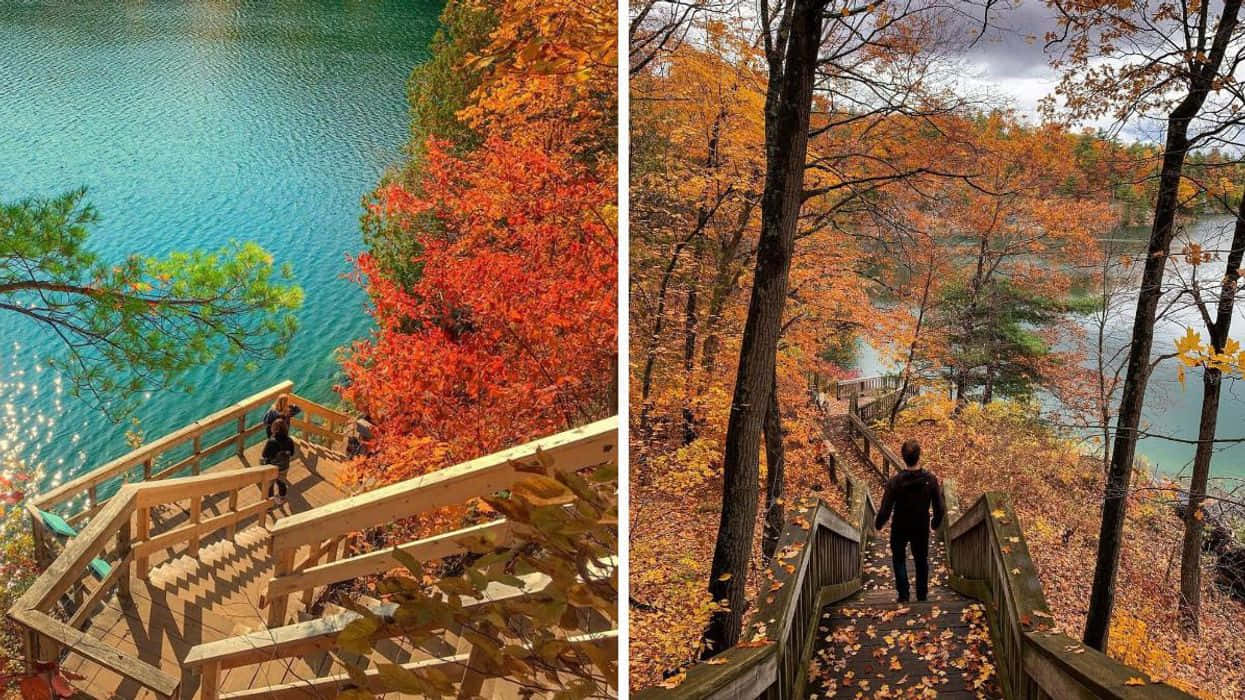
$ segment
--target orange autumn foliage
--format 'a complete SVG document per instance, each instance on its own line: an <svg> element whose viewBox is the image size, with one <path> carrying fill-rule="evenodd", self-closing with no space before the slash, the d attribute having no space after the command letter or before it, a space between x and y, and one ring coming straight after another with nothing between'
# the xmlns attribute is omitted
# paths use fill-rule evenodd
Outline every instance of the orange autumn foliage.
<svg viewBox="0 0 1245 700"><path fill-rule="evenodd" d="M374 453L353 465L355 480L380 484L408 478L600 418L613 411L617 357L617 292L616 159L613 144L616 97L613 91L615 52L601 41L614 36L615 14L613 4L508 0L485 7L497 20L482 50L465 58L459 70L480 72L481 81L457 116L484 137L479 146L464 154L433 137L422 151L418 181L384 183L372 197L368 215L412 242L415 280L396 280L371 253L358 256L356 277L367 289L377 327L370 337L353 345L343 360L342 396L377 423Z"/></svg>
<svg viewBox="0 0 1245 700"><path fill-rule="evenodd" d="M499 139L489 139L477 153L458 159L434 143L428 151L429 176L419 197L394 184L382 191L378 206L384 216L405 218L424 245L421 278L409 293L377 271L369 255L358 258L359 271L372 301L378 328L371 339L355 344L344 366L349 382L341 388L344 397L376 419L380 452L360 465L360 472L389 483L598 418L606 413L615 358L616 233L608 223L614 185L595 178L567 158Z"/></svg>

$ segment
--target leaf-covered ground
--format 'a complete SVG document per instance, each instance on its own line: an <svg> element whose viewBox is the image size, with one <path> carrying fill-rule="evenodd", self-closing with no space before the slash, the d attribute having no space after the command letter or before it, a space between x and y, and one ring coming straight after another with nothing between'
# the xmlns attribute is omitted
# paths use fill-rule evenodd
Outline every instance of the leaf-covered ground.
<svg viewBox="0 0 1245 700"><path fill-rule="evenodd" d="M926 602L897 603L886 534L871 539L865 566L863 590L855 596L823 610L818 629L817 646L809 667L809 698L1001 698L995 675L995 667L983 606L947 588L944 549L937 541L931 542L929 596ZM910 579L914 584L915 570L909 553L908 570Z"/></svg>
<svg viewBox="0 0 1245 700"><path fill-rule="evenodd" d="M721 506L720 435L707 435L680 450L652 455L653 446L640 444L633 425L630 524L630 684L633 689L649 687L683 670L697 659L699 641L712 609L707 586ZM812 409L798 403L807 396L792 390L787 405L797 407L787 426L786 500L793 503L804 496L820 497L842 514L848 513L839 488L831 483L823 461L825 446ZM757 520L747 598L754 601L761 569L760 556L761 517ZM646 466L634 467L635 456L642 448L651 451ZM764 459L760 478L764 479Z"/></svg>

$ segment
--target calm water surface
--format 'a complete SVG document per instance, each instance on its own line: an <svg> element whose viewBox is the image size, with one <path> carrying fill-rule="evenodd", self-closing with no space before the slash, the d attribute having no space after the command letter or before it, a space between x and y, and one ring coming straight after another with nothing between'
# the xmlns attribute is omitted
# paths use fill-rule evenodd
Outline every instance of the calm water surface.
<svg viewBox="0 0 1245 700"><path fill-rule="evenodd" d="M307 295L291 356L250 373L222 374L210 366L194 373L195 395L161 392L149 396L136 414L149 437L158 436L288 377L309 398L333 401L334 350L369 332L363 294L345 275L350 269L346 256L360 251L359 202L385 168L398 164L408 125L404 84L411 68L424 58L442 4L435 0L116 2L0 1L0 199L49 196L83 185L102 218L92 236L94 247L108 258L134 252L157 254L198 247L215 248L232 238L258 241L281 262L290 262ZM0 450L44 467L49 484L123 453L126 424L111 424L62 390L59 378L38 367L38 359L58 349L46 331L23 319L0 314Z"/></svg>

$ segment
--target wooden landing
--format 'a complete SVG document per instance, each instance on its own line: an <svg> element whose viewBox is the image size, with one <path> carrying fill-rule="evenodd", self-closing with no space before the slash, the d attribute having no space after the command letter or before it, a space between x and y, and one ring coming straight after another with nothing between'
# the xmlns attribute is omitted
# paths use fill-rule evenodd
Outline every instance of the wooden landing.
<svg viewBox="0 0 1245 700"><path fill-rule="evenodd" d="M176 677L181 675L179 662L193 645L265 628L266 613L260 599L274 568L268 557L268 533L266 527L279 518L330 503L347 495L337 484L346 457L325 448L298 440L299 453L289 468L287 502L277 511L241 524L234 538L214 537L203 540L197 557L180 556L185 544L152 555L152 569L147 580L132 579L130 601L113 595L86 622L85 633ZM64 664L66 669L86 677L74 684L93 698L143 698L155 696L107 670L70 653ZM224 691L247 689L260 682L285 682L322 674L323 659L308 662L273 664L274 668L244 669L222 675ZM154 515L153 534L175 528L191 516L185 504L175 504ZM221 471L258 466L262 445L255 445L240 457L233 457L205 471ZM204 500L203 518L225 512L228 505L224 497ZM239 492L241 507L259 502L261 495L258 485ZM192 682L181 697L197 697L197 682ZM300 599L291 598L292 614L302 612Z"/></svg>
<svg viewBox="0 0 1245 700"><path fill-rule="evenodd" d="M996 679L988 629L982 605L955 592L946 585L947 574L942 543L931 537L929 594L927 602L915 602L915 566L909 553L908 566L913 602L897 603L887 532L870 537L863 575L863 589L852 597L822 609L815 648L809 664L808 698L1002 698Z"/></svg>

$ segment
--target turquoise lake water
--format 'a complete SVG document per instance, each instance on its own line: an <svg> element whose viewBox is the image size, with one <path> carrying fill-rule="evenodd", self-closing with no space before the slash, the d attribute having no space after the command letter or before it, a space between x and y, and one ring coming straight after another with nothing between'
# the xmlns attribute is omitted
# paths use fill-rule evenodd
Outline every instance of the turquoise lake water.
<svg viewBox="0 0 1245 700"><path fill-rule="evenodd" d="M1186 440L1197 439L1202 397L1202 369L1187 368L1185 383L1180 385L1175 360L1166 360L1158 365L1148 382L1141 429L1150 433ZM1145 437L1138 442L1137 454L1148 462L1151 468L1168 475L1187 478L1192 468L1194 445L1156 437ZM1217 439L1245 438L1245 383L1237 378L1225 378L1220 400ZM1153 355L1173 353L1175 340L1190 326L1207 338L1197 309L1186 304L1175 306L1156 323ZM1172 252L1179 252L1187 239L1200 243L1208 250L1226 250L1229 246L1234 219L1223 216L1203 218L1186 224L1179 240L1172 245ZM1234 488L1245 478L1245 443L1225 443L1216 446L1211 465L1211 476L1221 488ZM1138 290L1133 286L1128 289L1128 299L1122 303L1106 331L1108 351L1128 343ZM890 371L874 348L862 342L858 344L857 365L863 375ZM1144 255L1149 232L1148 228L1113 234L1137 240L1115 243L1118 254L1131 253L1135 259ZM1166 284L1172 286L1191 278L1191 268L1178 256L1173 256L1165 270ZM1230 336L1245 341L1245 301L1237 297ZM1223 261L1208 262L1201 272L1202 278L1222 274ZM1097 332L1087 320L1083 325L1088 334Z"/></svg>
<svg viewBox="0 0 1245 700"><path fill-rule="evenodd" d="M335 349L369 333L364 294L344 276L351 270L346 257L361 251L360 200L386 168L400 163L408 125L405 83L412 67L425 58L442 4L434 0L116 2L35 0L0 4L0 199L49 196L84 185L102 220L92 233L93 247L107 257L219 246L230 239L255 240L292 267L307 296L291 354L252 373L221 374L212 366L194 372L195 395L161 391L149 396L136 413L150 439L287 378L308 398L334 402ZM127 451L123 435L129 425L107 423L83 401L69 397L49 370L38 370L38 359L59 348L46 330L12 314L0 316L0 450L45 468L47 483L57 482Z"/></svg>

